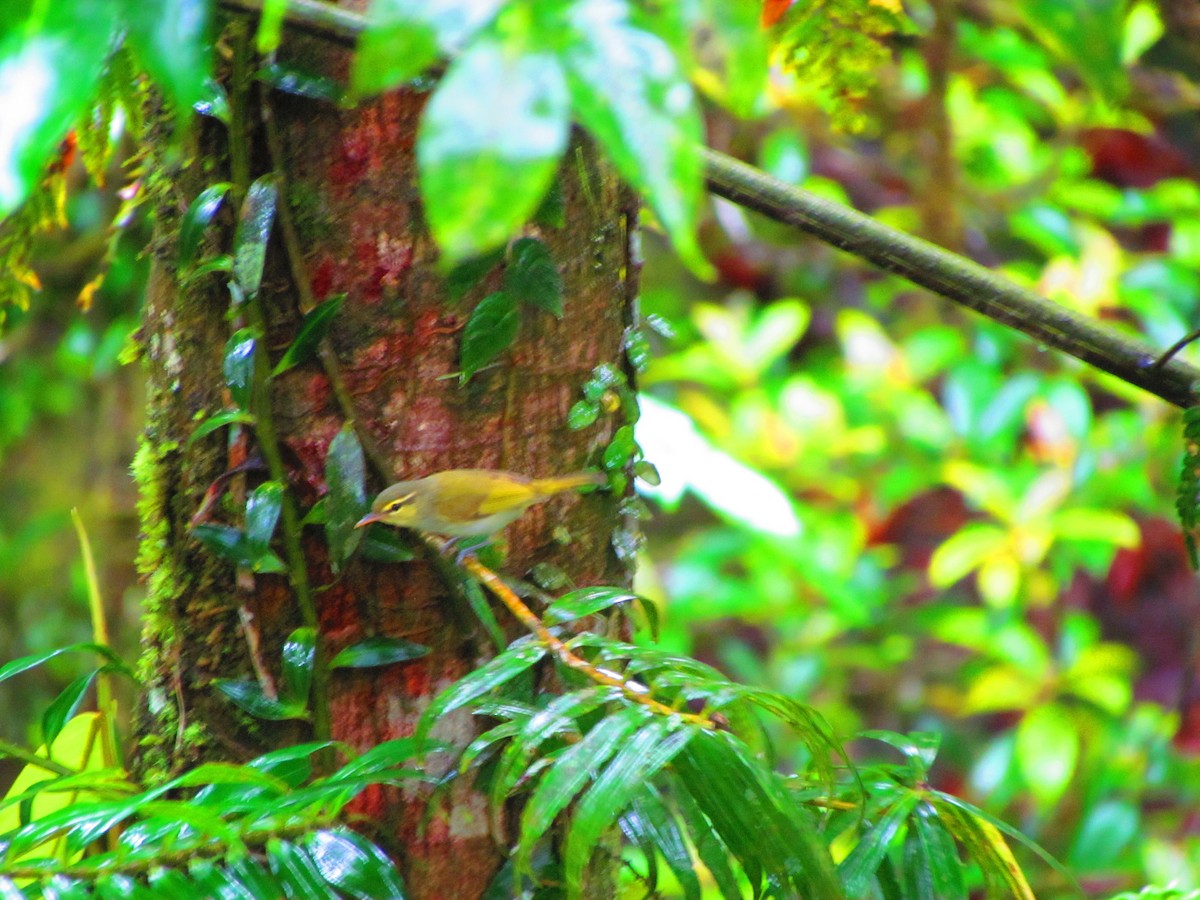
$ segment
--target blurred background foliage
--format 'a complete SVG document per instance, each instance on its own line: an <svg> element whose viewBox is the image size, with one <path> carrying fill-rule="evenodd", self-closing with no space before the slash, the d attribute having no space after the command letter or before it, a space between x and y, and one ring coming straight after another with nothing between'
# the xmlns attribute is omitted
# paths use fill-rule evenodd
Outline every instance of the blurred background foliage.
<svg viewBox="0 0 1200 900"><path fill-rule="evenodd" d="M649 229L641 302L652 350L638 439L662 473L638 584L662 608L666 648L695 654L739 679L785 691L823 711L841 736L869 729L941 732L944 744L931 780L1012 822L1070 866L1093 897L1154 883L1200 888L1196 587L1171 510L1181 447L1176 409L722 200L712 200L700 235L719 278L697 282ZM775 27L776 62L766 87L738 52L754 40L716 26L694 40L694 82L706 93L709 143L797 184L974 257L1070 306L1169 345L1197 325L1200 288L1199 45L1171 23L1183 4L1094 0L913 0L863 0L839 32L797 3ZM136 325L147 270L145 222L114 233L124 148L101 189L70 169L64 228L39 239L31 266L42 289L28 309L11 309L0 346L0 600L2 659L89 637L80 557L67 512L78 506L91 533L120 651L137 644L134 495L127 471L141 420L140 371L120 361ZM0 733L20 741L72 671L68 659L52 672L63 680L0 694ZM842 41L854 63L836 78L805 75ZM780 759L800 768L803 750L779 736ZM75 301L102 269L107 275L83 312ZM1058 877L1035 862L1026 869L1037 887ZM861 758L889 762L886 747L862 743Z"/></svg>

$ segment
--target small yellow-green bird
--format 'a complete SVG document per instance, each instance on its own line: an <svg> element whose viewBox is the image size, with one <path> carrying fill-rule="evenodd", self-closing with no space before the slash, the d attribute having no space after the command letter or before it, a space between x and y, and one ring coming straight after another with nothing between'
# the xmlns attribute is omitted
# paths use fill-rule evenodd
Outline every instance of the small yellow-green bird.
<svg viewBox="0 0 1200 900"><path fill-rule="evenodd" d="M484 536L496 534L524 514L530 507L564 491L586 486L603 486L607 481L605 474L594 470L534 480L511 472L483 469L456 469L439 472L420 479L395 483L381 492L373 502L371 512L357 522L356 528L379 522L431 534L453 537Z"/></svg>

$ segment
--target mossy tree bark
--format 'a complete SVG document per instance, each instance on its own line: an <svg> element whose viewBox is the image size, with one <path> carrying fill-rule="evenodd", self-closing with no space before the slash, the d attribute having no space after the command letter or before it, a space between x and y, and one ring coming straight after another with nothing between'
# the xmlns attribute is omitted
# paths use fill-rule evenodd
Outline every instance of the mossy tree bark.
<svg viewBox="0 0 1200 900"><path fill-rule="evenodd" d="M209 521L240 524L236 498L264 478L255 437L231 442L224 431L188 443L198 420L228 405L222 370L223 349L233 327L227 278L210 274L183 287L175 263L180 215L201 190L217 181L239 181L278 172L281 210L272 233L260 298L266 319L265 347L273 363L296 334L303 305L345 292L346 300L331 328L327 355L344 391L315 360L270 382L269 406L294 499L302 514L325 494L324 461L331 440L352 415L390 467L386 481L457 467L487 467L545 476L590 464L620 422L609 417L580 432L567 431L566 415L596 364L622 365L636 270L630 247L631 198L584 140L576 141L559 172L566 224L529 229L547 244L564 278L565 316L527 309L515 345L463 387L456 377L462 327L475 304L499 283L498 269L457 303L449 300L435 247L423 226L413 149L424 93L394 93L351 109L268 91L248 80L230 85L233 125L204 120L180 156L177 142L164 138L155 149L163 173L153 186L158 229L143 334L150 386L148 424L136 467L142 491L142 568L150 583L142 669L148 688L139 723L142 772L173 771L202 759L241 759L310 737L306 724L257 721L236 710L213 689L213 678L255 678L238 608L249 613L261 642L260 657L276 680L283 640L302 620L287 576L238 574L192 539L189 526L211 488L224 484L223 500L205 514ZM333 574L321 528L303 529L302 546L326 656L372 635L396 636L427 645L433 652L419 660L376 669L335 671L330 682L332 736L360 749L408 734L433 695L480 663L491 651L452 614L447 587L426 562L386 565L354 561L339 575ZM444 799L425 828L426 795L377 789L358 801L372 837L393 848L415 897L477 897L501 862L483 798L464 781ZM507 571L520 575L540 561L560 566L578 584L626 584L629 574L609 547L620 498L595 495L559 497L510 526ZM344 77L347 53L317 40L289 38L284 49L309 68ZM470 716L443 721L435 735L462 745L480 729ZM234 215L227 210L210 236L209 252L231 250ZM378 474L367 478L371 491L385 486Z"/></svg>

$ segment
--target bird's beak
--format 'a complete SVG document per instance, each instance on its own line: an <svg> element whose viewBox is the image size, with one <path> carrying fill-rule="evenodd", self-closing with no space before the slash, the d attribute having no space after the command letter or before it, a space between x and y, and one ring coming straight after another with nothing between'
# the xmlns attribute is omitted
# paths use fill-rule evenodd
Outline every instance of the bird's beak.
<svg viewBox="0 0 1200 900"><path fill-rule="evenodd" d="M375 512L371 512L364 516L355 524L354 528L361 528L382 520L383 518L382 514Z"/></svg>

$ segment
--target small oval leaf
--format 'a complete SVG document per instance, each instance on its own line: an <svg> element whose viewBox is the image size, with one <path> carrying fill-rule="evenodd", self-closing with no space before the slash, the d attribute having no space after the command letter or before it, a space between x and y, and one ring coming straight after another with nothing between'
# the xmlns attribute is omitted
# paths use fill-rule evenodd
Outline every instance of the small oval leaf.
<svg viewBox="0 0 1200 900"><path fill-rule="evenodd" d="M191 266L204 231L219 210L231 186L229 182L221 182L205 189L192 201L179 226L179 248L178 263L181 270Z"/></svg>
<svg viewBox="0 0 1200 900"><path fill-rule="evenodd" d="M369 638L345 648L337 654L329 664L331 669L342 668L372 668L416 659L427 655L431 648L399 638L379 636Z"/></svg>

